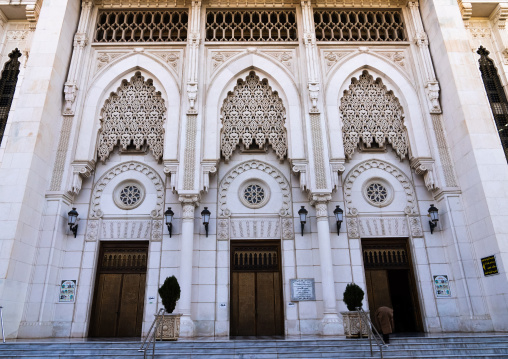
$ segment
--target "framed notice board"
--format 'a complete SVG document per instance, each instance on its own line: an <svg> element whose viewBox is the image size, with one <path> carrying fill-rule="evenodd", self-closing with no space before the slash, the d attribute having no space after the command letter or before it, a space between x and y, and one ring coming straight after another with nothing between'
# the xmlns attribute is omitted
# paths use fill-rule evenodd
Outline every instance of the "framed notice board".
<svg viewBox="0 0 508 359"><path fill-rule="evenodd" d="M489 276L491 275L498 274L498 270L495 257L496 256L492 255L487 257L481 258L482 268L485 276Z"/></svg>

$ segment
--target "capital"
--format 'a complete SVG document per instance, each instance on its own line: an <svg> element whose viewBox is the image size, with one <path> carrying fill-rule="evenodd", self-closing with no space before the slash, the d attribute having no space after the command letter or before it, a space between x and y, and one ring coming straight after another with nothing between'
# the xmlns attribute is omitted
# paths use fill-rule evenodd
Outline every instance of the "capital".
<svg viewBox="0 0 508 359"><path fill-rule="evenodd" d="M180 203L181 201L183 211L182 212L182 219L186 220L193 220L194 218L194 214L195 206L196 208L199 204L199 196L197 195L183 195L179 196L179 198Z"/></svg>
<svg viewBox="0 0 508 359"><path fill-rule="evenodd" d="M327 218L328 216L328 208L327 204L331 199L331 194L327 193L317 193L312 194L312 192L309 197L311 205L315 206L316 210L316 218Z"/></svg>

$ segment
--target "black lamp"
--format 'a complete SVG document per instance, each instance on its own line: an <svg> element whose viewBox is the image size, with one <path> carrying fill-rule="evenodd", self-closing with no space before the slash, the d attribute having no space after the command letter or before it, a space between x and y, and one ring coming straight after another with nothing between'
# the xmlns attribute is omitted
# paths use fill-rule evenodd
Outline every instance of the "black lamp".
<svg viewBox="0 0 508 359"><path fill-rule="evenodd" d="M76 239L78 226L77 222L78 212L77 212L75 207L73 207L71 211L68 212L68 224L72 233L73 233Z"/></svg>
<svg viewBox="0 0 508 359"><path fill-rule="evenodd" d="M301 233L303 237L304 227L305 225L308 212L303 205L301 208L298 212L299 216L300 216L301 228Z"/></svg>
<svg viewBox="0 0 508 359"><path fill-rule="evenodd" d="M203 217L203 224L205 227L206 237L208 237L208 226L210 218L210 216L211 212L209 211L207 207L204 207L204 209L201 213L201 214Z"/></svg>
<svg viewBox="0 0 508 359"><path fill-rule="evenodd" d="M428 212L431 219L429 222L431 233L432 235L433 233L433 231L437 225L437 223L439 220L438 213L438 209L432 204L431 204L429 209Z"/></svg>
<svg viewBox="0 0 508 359"><path fill-rule="evenodd" d="M337 233L339 236L341 225L341 224L343 221L343 210L339 207L341 206L337 205L333 213L334 213L336 219L337 227Z"/></svg>
<svg viewBox="0 0 508 359"><path fill-rule="evenodd" d="M172 222L174 214L174 213L171 209L171 207L168 207L168 208L164 213L166 225L167 225L170 237L171 239L172 233Z"/></svg>

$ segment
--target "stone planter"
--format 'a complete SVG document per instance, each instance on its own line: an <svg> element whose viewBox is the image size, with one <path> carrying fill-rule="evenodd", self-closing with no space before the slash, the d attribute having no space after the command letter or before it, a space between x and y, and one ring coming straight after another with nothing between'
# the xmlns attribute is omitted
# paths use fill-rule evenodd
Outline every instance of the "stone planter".
<svg viewBox="0 0 508 359"><path fill-rule="evenodd" d="M162 340L177 340L179 336L180 330L180 318L183 314L164 313L161 319L161 322L158 327L156 337L157 339L161 338L161 330L162 332Z"/></svg>
<svg viewBox="0 0 508 359"><path fill-rule="evenodd" d="M368 337L368 322L364 319L361 323L360 317L358 312L354 311L349 311L347 312L341 312L343 319L344 331L347 338L356 338L360 337L360 331L363 337ZM365 312L368 317L369 312Z"/></svg>

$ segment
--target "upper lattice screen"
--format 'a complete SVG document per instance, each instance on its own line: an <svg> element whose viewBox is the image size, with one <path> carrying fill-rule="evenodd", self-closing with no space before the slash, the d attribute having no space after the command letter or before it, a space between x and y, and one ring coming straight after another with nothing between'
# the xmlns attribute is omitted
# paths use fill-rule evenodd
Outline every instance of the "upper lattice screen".
<svg viewBox="0 0 508 359"><path fill-rule="evenodd" d="M314 10L314 17L316 37L316 41L407 41L402 15L399 10L329 10Z"/></svg>
<svg viewBox="0 0 508 359"><path fill-rule="evenodd" d="M206 41L212 42L221 41L256 41L277 42L298 41L297 31L296 12L293 10L251 10L239 11L213 10L207 12L206 31Z"/></svg>
<svg viewBox="0 0 508 359"><path fill-rule="evenodd" d="M98 17L94 40L96 42L118 43L127 42L176 42L187 41L188 15L187 10L156 11L150 10L133 11L127 10L100 10Z"/></svg>

